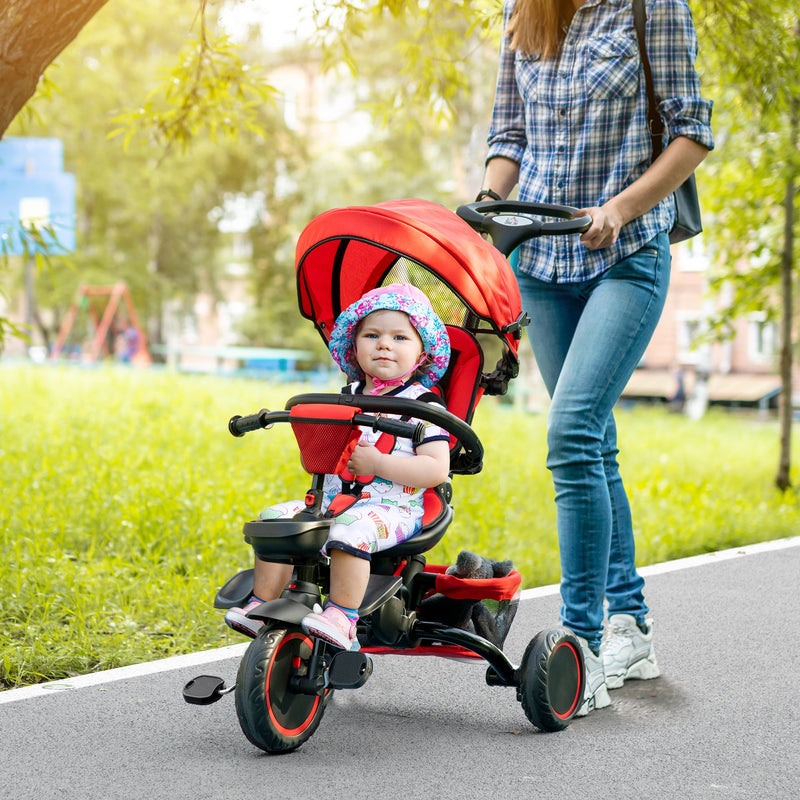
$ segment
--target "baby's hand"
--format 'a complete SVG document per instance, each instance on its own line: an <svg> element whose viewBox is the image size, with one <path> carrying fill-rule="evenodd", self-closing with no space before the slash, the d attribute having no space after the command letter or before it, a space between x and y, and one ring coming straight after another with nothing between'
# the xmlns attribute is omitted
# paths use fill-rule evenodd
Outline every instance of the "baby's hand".
<svg viewBox="0 0 800 800"><path fill-rule="evenodd" d="M378 467L383 454L372 444L363 441L359 441L346 466L352 475L373 475L377 473Z"/></svg>

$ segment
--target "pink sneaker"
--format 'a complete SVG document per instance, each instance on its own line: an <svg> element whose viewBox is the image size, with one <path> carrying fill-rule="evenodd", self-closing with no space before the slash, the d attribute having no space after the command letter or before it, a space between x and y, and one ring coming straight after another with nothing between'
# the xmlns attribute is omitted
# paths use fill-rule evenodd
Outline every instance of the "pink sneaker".
<svg viewBox="0 0 800 800"><path fill-rule="evenodd" d="M249 618L247 614L262 604L262 601L257 599L251 599L243 608L235 607L229 609L225 615L225 621L228 626L234 630L252 638L256 637L260 628L264 625L263 621Z"/></svg>
<svg viewBox="0 0 800 800"><path fill-rule="evenodd" d="M344 650L352 649L356 640L356 623L351 621L344 613L334 606L329 605L320 613L313 613L304 617L301 622L302 629L310 635L325 641Z"/></svg>

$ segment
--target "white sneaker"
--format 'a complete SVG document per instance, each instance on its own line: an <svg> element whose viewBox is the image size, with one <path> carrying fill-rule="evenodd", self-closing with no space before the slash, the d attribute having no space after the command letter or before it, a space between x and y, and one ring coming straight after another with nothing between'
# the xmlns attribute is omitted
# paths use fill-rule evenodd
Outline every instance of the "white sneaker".
<svg viewBox="0 0 800 800"><path fill-rule="evenodd" d="M651 619L646 620L647 632L643 633L638 626L634 617L625 613L610 616L605 639L601 647L601 656L603 661L608 689L614 689L622 687L626 679L652 679L660 675L653 648L653 623Z"/></svg>
<svg viewBox="0 0 800 800"><path fill-rule="evenodd" d="M574 716L579 717L586 716L590 711L607 707L611 702L606 684L606 678L602 659L591 651L586 640L578 636L577 638L581 646L585 662L586 684L584 692L584 701Z"/></svg>

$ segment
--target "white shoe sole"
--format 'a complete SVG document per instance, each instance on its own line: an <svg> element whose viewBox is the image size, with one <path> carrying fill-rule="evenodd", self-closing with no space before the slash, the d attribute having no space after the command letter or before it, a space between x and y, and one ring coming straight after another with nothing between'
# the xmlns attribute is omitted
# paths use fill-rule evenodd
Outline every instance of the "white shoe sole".
<svg viewBox="0 0 800 800"><path fill-rule="evenodd" d="M575 717L584 717L591 711L607 707L611 704L611 701L606 684L602 684L595 692L593 696L585 700L580 709L576 712Z"/></svg>
<svg viewBox="0 0 800 800"><path fill-rule="evenodd" d="M256 638L259 630L263 625L262 620L253 620L240 613L235 612L226 614L225 621L228 626L235 631L243 634L251 638Z"/></svg>
<svg viewBox="0 0 800 800"><path fill-rule="evenodd" d="M606 684L609 689L617 689L622 687L626 680L647 680L656 678L660 676L660 671L654 655L648 658L642 659L636 662L621 674L614 674L606 673Z"/></svg>
<svg viewBox="0 0 800 800"><path fill-rule="evenodd" d="M318 619L307 622L305 618L301 623L301 627L308 635L322 640L334 646L344 650L350 650L353 646L354 642L332 625Z"/></svg>

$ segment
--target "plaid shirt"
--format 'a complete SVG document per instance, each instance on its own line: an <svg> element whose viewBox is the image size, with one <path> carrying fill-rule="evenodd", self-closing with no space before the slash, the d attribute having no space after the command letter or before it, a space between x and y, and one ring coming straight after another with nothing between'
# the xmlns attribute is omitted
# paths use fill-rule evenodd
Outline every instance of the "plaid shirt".
<svg viewBox="0 0 800 800"><path fill-rule="evenodd" d="M497 88L488 139L488 159L502 155L520 164L519 200L565 204L580 208L599 207L639 177L651 164L652 150L647 121L647 97L630 0L589 0L575 12L559 57L544 59L509 50L506 36L501 49ZM666 124L667 141L683 135L712 150L713 138L710 126L712 102L702 99L695 64L698 42L686 0L647 0L647 45L660 112ZM570 283L590 279L634 252L659 233L671 229L675 210L671 196L646 213L623 227L614 246L589 251L575 235L537 238L523 244L519 253L519 269L541 280ZM505 0L504 29L508 22L516 0Z"/></svg>

